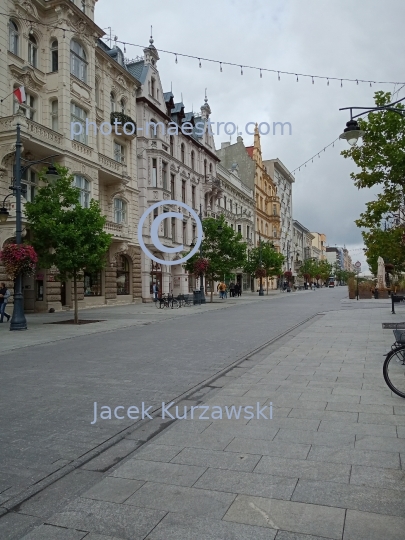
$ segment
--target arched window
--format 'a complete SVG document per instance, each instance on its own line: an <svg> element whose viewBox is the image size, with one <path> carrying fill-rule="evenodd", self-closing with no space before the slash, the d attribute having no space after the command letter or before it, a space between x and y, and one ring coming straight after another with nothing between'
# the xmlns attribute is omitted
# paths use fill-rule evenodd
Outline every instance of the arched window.
<svg viewBox="0 0 405 540"><path fill-rule="evenodd" d="M174 156L174 139L173 135L170 135L170 152L171 156Z"/></svg>
<svg viewBox="0 0 405 540"><path fill-rule="evenodd" d="M185 146L183 142L181 145L181 160L184 164L185 162Z"/></svg>
<svg viewBox="0 0 405 540"><path fill-rule="evenodd" d="M9 50L16 55L20 54L19 53L19 31L17 26L15 22L11 20L9 20Z"/></svg>
<svg viewBox="0 0 405 540"><path fill-rule="evenodd" d="M130 268L128 260L125 255L118 255L117 258L117 272L116 276L117 288L117 295L130 295Z"/></svg>
<svg viewBox="0 0 405 540"><path fill-rule="evenodd" d="M37 67L38 53L38 47L36 39L33 35L29 35L28 48L28 60L31 65L36 68Z"/></svg>
<svg viewBox="0 0 405 540"><path fill-rule="evenodd" d="M195 155L194 151L191 151L191 166L192 170L195 170Z"/></svg>
<svg viewBox="0 0 405 540"><path fill-rule="evenodd" d="M120 105L121 113L125 114L125 109L126 105L125 100L123 97L120 101Z"/></svg>
<svg viewBox="0 0 405 540"><path fill-rule="evenodd" d="M90 182L83 177L79 175L74 175L74 186L80 189L80 194L79 199L80 205L84 208L89 208L90 198Z"/></svg>
<svg viewBox="0 0 405 540"><path fill-rule="evenodd" d="M110 94L110 108L111 112L115 112L116 108L116 100L115 95L112 91Z"/></svg>
<svg viewBox="0 0 405 540"><path fill-rule="evenodd" d="M126 202L121 199L116 198L115 200L114 198L114 222L117 224L121 224L126 222L127 214L127 206Z"/></svg>
<svg viewBox="0 0 405 540"><path fill-rule="evenodd" d="M84 82L87 82L87 64L86 54L84 48L76 40L72 39L70 47L71 67L71 74L72 74Z"/></svg>
<svg viewBox="0 0 405 540"><path fill-rule="evenodd" d="M53 100L50 105L51 111L51 126L54 131L58 131L58 100Z"/></svg>
<svg viewBox="0 0 405 540"><path fill-rule="evenodd" d="M58 42L57 40L53 40L51 44L51 71L54 72L58 71Z"/></svg>

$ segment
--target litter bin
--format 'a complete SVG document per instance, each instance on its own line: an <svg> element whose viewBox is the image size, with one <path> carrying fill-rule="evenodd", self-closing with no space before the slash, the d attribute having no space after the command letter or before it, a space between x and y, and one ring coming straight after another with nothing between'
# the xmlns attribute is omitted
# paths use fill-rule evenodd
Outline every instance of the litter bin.
<svg viewBox="0 0 405 540"><path fill-rule="evenodd" d="M194 290L193 293L193 304L196 305L196 304L201 305L201 291L199 290Z"/></svg>
<svg viewBox="0 0 405 540"><path fill-rule="evenodd" d="M378 289L375 289L374 293L374 297L375 299L379 299L379 293Z"/></svg>

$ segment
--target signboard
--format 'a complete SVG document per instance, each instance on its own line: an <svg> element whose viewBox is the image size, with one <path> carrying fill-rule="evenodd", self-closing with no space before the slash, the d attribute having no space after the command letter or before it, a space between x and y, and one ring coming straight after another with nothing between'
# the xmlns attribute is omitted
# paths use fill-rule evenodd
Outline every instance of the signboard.
<svg viewBox="0 0 405 540"><path fill-rule="evenodd" d="M355 267L357 268L361 268L361 263L362 262L358 261L355 263Z"/></svg>

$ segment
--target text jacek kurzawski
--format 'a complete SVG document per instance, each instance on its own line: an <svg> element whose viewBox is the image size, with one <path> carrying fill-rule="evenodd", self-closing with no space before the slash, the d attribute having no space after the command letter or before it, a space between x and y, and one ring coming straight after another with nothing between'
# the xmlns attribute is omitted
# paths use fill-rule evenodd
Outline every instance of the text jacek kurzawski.
<svg viewBox="0 0 405 540"><path fill-rule="evenodd" d="M227 406L203 405L187 407L188 406L174 406L175 402L166 403L162 401L161 412L162 419L183 420L207 420L238 419L242 418L246 420L257 419L268 420L272 420L272 403L262 406L259 401L255 405L237 406ZM107 420L116 419L123 420L127 418L130 420L147 419L153 419L152 412L153 406L146 407L143 401L140 406L128 406L130 407L118 406L112 407L105 405L99 406L97 402L94 402L93 420L90 424L94 424L99 420Z"/></svg>

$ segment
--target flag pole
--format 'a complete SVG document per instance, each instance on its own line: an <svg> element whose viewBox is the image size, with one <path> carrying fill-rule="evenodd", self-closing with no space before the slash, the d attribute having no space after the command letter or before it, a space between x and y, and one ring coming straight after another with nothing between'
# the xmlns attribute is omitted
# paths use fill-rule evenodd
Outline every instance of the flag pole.
<svg viewBox="0 0 405 540"><path fill-rule="evenodd" d="M0 104L1 103L8 97L14 93L14 89L12 92L0 100Z"/></svg>

